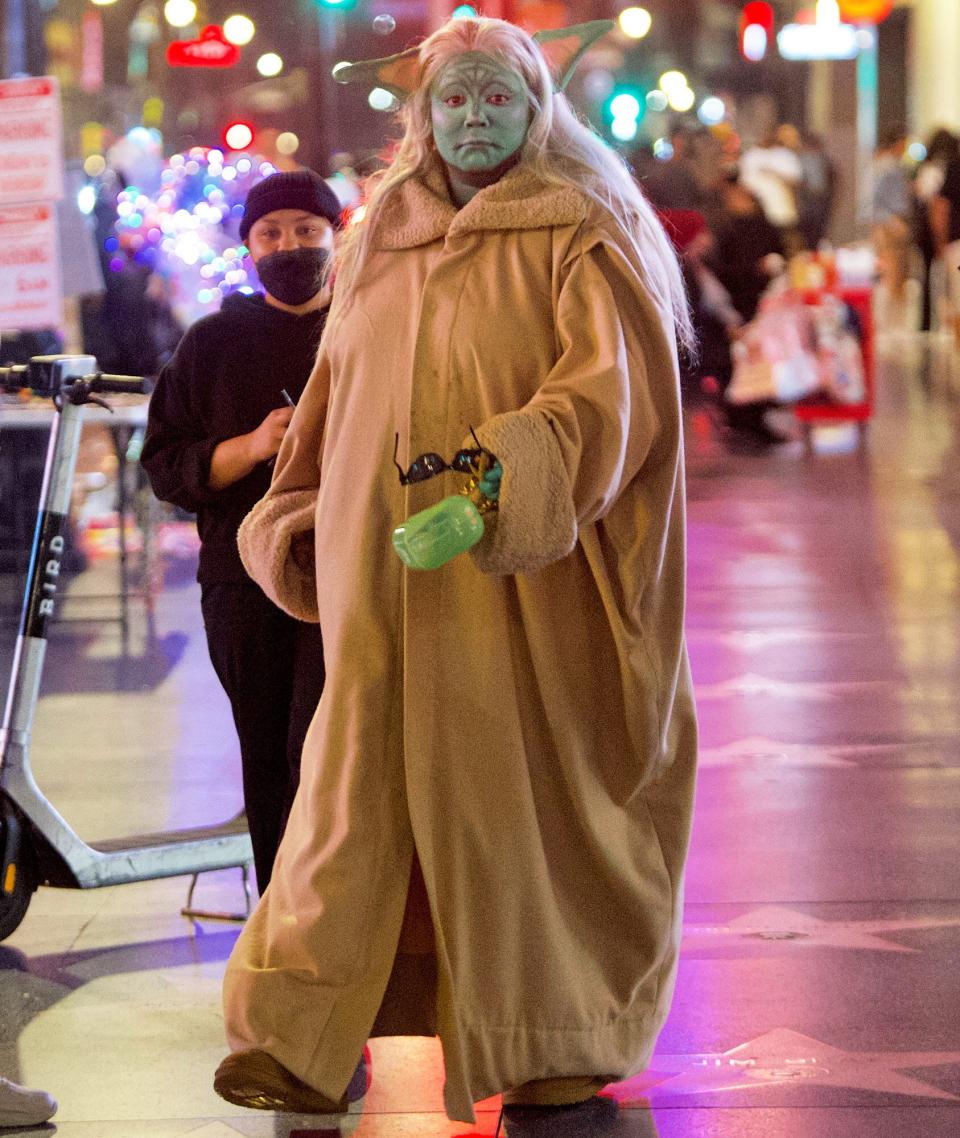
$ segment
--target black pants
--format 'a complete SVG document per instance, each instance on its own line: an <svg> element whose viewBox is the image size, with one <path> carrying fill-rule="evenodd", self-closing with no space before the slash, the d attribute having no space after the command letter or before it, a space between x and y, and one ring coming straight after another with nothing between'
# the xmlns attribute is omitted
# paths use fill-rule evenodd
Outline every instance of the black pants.
<svg viewBox="0 0 960 1138"><path fill-rule="evenodd" d="M325 676L320 626L297 621L278 609L253 582L208 584L202 587L202 610L211 661L231 704L241 750L244 801L252 843L258 887L262 895L270 879L273 863L299 781L300 760L304 739L320 698Z"/></svg>

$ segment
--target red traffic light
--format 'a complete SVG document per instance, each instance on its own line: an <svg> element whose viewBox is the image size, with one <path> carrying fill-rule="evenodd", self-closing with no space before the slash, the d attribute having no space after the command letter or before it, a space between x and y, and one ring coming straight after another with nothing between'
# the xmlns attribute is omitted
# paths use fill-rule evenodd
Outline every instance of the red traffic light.
<svg viewBox="0 0 960 1138"><path fill-rule="evenodd" d="M739 29L739 46L741 55L749 61L757 62L763 59L773 38L775 18L772 5L764 0L753 0L742 8Z"/></svg>
<svg viewBox="0 0 960 1138"><path fill-rule="evenodd" d="M742 11L741 22L749 24L758 24L772 34L774 26L774 14L772 6L767 0L754 0L745 4Z"/></svg>

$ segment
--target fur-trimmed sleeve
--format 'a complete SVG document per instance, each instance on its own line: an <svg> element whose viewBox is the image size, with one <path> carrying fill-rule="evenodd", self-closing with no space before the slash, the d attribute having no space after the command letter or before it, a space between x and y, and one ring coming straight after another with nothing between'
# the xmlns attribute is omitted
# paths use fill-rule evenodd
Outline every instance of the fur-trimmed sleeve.
<svg viewBox="0 0 960 1138"><path fill-rule="evenodd" d="M329 394L329 364L322 346L315 365L283 441L268 494L247 514L238 532L238 547L245 569L272 601L295 618L309 622L319 621L315 557L315 514L320 482L320 455Z"/></svg>
<svg viewBox="0 0 960 1138"><path fill-rule="evenodd" d="M274 495L270 494L258 503L243 521L238 532L238 547L245 569L273 602L296 619L314 623L319 620L314 559L314 523L317 495L316 491L303 490Z"/></svg>
<svg viewBox="0 0 960 1138"><path fill-rule="evenodd" d="M486 535L473 551L474 561L483 572L495 575L534 572L571 552L577 540L577 524L570 486L559 448L548 419L538 411L526 410L498 415L487 421L477 432L481 444L498 457L503 470L497 511L486 515Z"/></svg>
<svg viewBox="0 0 960 1138"><path fill-rule="evenodd" d="M676 358L660 312L649 296L637 268L612 240L582 241L572 257L557 303L556 324L560 355L533 398L523 409L495 416L476 429L480 442L499 458L503 469L498 510L487 516L487 533L472 554L481 571L499 575L534 572L571 553L581 526L604 518L628 484L639 474L662 427L656 403L679 404ZM671 391L666 401L652 398L651 384L664 385Z"/></svg>

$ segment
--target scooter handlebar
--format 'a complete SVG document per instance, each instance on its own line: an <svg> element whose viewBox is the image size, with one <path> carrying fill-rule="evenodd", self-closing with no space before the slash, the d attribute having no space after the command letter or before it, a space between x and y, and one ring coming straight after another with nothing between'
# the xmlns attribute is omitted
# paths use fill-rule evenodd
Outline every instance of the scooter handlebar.
<svg viewBox="0 0 960 1138"><path fill-rule="evenodd" d="M141 376L111 374L95 371L96 361L94 357L73 357L62 355L33 357L28 364L0 367L0 390L10 392L28 390L41 397L55 397L65 390L73 389L75 395L99 393L106 394L149 394L153 387L152 380ZM74 397L74 402L83 401Z"/></svg>
<svg viewBox="0 0 960 1138"><path fill-rule="evenodd" d="M27 374L29 369L26 365L12 365L14 366L0 367L0 390L15 391L24 386L24 378Z"/></svg>
<svg viewBox="0 0 960 1138"><path fill-rule="evenodd" d="M91 392L105 393L150 394L153 388L153 381L146 377L100 373L84 377L89 384Z"/></svg>

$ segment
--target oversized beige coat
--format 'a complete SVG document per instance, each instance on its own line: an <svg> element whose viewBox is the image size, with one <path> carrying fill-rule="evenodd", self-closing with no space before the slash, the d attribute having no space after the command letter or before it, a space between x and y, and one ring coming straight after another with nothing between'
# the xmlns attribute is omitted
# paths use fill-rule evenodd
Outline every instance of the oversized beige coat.
<svg viewBox="0 0 960 1138"><path fill-rule="evenodd" d="M672 339L612 221L577 190L545 185L520 166L457 212L437 175L404 183L384 209L352 302L332 314L316 366L281 450L271 491L244 522L239 545L249 572L284 609L322 624L329 678L303 753L302 780L270 886L237 943L225 976L225 1019L232 1048L265 1048L293 1073L334 1099L343 1092L368 1034L438 1034L443 1044L448 1115L472 1122L474 1101L530 1080L561 1075L627 1076L645 1065L668 1008L677 964L683 867L691 816L695 759L695 721L684 643L684 492L678 386ZM402 466L426 450L452 456L472 427L504 466L499 509L479 547L432 572L407 571L390 547L393 527L463 484L453 472L403 489L391 460L397 431Z"/></svg>

